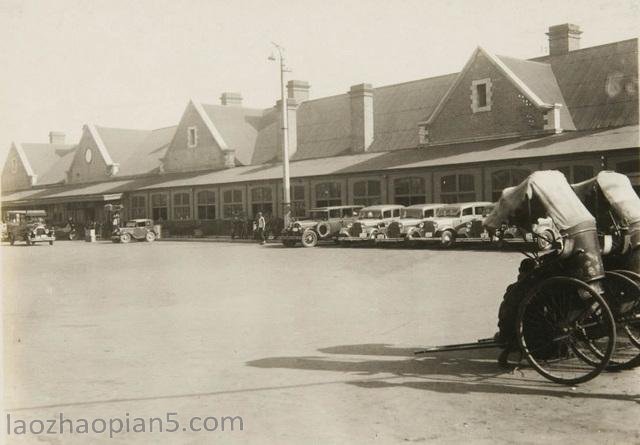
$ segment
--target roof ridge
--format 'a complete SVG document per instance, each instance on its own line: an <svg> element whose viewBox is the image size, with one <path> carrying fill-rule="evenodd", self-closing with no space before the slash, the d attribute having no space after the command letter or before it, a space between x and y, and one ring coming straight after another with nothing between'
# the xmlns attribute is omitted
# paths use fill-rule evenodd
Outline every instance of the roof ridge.
<svg viewBox="0 0 640 445"><path fill-rule="evenodd" d="M617 45L623 43L634 41L639 41L640 37L634 37L632 38L626 39L618 41L597 45L579 49L573 50L565 54L559 55L554 56L550 54L534 57L530 59L525 59L531 61L536 61L536 59L552 58L557 57L562 57L573 54L578 53L609 46Z"/></svg>
<svg viewBox="0 0 640 445"><path fill-rule="evenodd" d="M389 88L397 86L420 82L427 80L431 80L455 75L459 74L459 72L454 72L452 73L444 74L431 77L422 78L393 84L384 85L377 87L374 88L374 90Z"/></svg>
<svg viewBox="0 0 640 445"><path fill-rule="evenodd" d="M94 123L94 127L97 130L103 129L110 130L133 131L140 131L140 132L144 131L149 132L149 131L153 131L153 129L144 129L130 128L114 127L110 127L95 125Z"/></svg>
<svg viewBox="0 0 640 445"><path fill-rule="evenodd" d="M517 57L505 55L501 55L497 54L494 56L501 58L511 59L516 60L521 62L525 62L537 64L551 67L551 64L547 62L538 61L529 59L522 59Z"/></svg>

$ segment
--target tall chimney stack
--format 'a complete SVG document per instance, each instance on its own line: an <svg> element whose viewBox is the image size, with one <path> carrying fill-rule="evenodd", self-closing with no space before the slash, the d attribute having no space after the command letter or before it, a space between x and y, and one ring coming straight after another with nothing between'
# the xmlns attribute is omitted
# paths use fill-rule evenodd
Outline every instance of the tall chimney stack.
<svg viewBox="0 0 640 445"><path fill-rule="evenodd" d="M567 54L568 52L580 49L580 36L582 33L579 26L574 24L566 23L565 24L557 25L549 27L549 31L547 33L549 41L549 52L551 56L562 55Z"/></svg>
<svg viewBox="0 0 640 445"><path fill-rule="evenodd" d="M354 153L358 153L367 152L374 138L373 91L371 84L363 83L351 87L349 92L350 100L351 126L351 148Z"/></svg>
<svg viewBox="0 0 640 445"><path fill-rule="evenodd" d="M221 105L226 106L242 106L242 97L241 93L233 92L224 92L220 97Z"/></svg>
<svg viewBox="0 0 640 445"><path fill-rule="evenodd" d="M309 99L310 84L306 81L298 80L290 80L287 84L287 94L289 99L294 99L298 104Z"/></svg>
<svg viewBox="0 0 640 445"><path fill-rule="evenodd" d="M49 133L49 143L52 144L65 144L65 132L52 131L50 132Z"/></svg>

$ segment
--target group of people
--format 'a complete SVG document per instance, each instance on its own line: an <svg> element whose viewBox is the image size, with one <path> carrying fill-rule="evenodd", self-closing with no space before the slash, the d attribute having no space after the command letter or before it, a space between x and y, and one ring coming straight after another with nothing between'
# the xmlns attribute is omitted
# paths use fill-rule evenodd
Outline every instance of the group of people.
<svg viewBox="0 0 640 445"><path fill-rule="evenodd" d="M257 212L254 219L247 218L245 215L238 213L233 214L231 233L231 239L255 239L261 244L265 244L268 237L272 235L277 238L282 230L283 223L282 220L271 215L266 215L261 212Z"/></svg>

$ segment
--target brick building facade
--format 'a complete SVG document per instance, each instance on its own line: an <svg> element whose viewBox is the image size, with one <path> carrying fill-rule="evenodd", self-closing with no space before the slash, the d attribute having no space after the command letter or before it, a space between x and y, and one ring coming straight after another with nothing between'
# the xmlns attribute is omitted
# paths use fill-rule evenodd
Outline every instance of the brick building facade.
<svg viewBox="0 0 640 445"><path fill-rule="evenodd" d="M579 28L567 24L549 28L550 55L529 60L494 55L481 48L475 50L461 72L377 88L367 84L353 85L346 94L310 100L308 82L290 80L287 100L293 209L298 216L314 206L345 204L448 202L497 199L502 188L519 183L527 174L540 169L561 169L572 183L588 178L604 168L627 173L637 187L640 183L640 139L638 123L638 38L579 50ZM280 217L282 213L280 102L267 110L244 107L240 93L223 93L218 106L189 101L177 126L152 130L118 129L86 124L78 144L65 145L59 134L52 133L50 144L13 144L2 171L2 208L45 208L55 221L72 216L78 221L104 219L104 203L122 202L126 217L149 217L159 221L201 222L227 220L240 213L251 217L260 211Z"/></svg>

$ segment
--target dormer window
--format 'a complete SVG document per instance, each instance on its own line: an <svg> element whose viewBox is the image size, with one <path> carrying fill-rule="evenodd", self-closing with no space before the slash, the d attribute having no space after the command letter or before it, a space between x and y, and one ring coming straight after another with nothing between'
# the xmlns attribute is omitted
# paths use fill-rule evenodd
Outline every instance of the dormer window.
<svg viewBox="0 0 640 445"><path fill-rule="evenodd" d="M188 127L188 146L189 148L193 148L197 146L197 127L193 126L195 127Z"/></svg>
<svg viewBox="0 0 640 445"><path fill-rule="evenodd" d="M472 81L471 92L471 108L473 113L489 111L491 110L492 100L492 86L491 79L487 78L486 79L476 80Z"/></svg>

